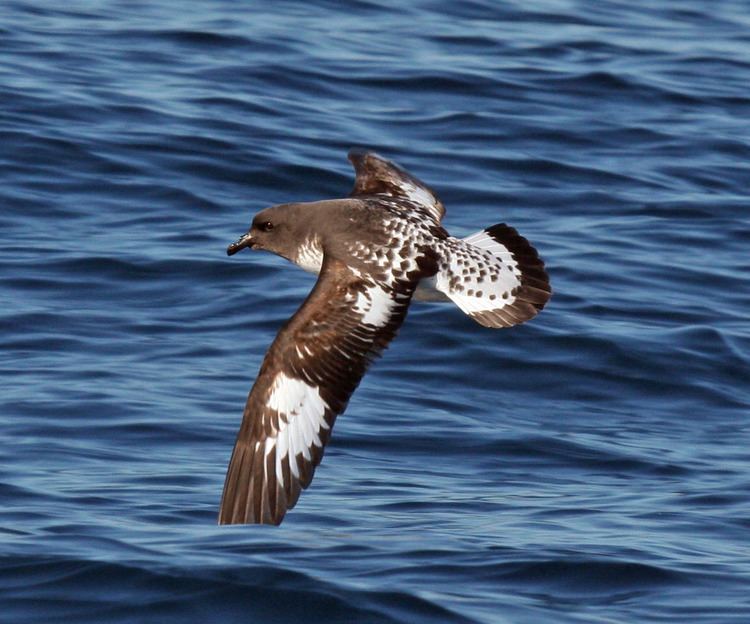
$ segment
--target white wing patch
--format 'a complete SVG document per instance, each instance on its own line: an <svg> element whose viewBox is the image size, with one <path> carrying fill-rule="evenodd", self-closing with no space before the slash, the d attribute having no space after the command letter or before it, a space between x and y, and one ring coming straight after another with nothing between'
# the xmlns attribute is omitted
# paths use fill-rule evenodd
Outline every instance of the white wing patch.
<svg viewBox="0 0 750 624"><path fill-rule="evenodd" d="M373 285L359 293L354 305L355 311L362 314L362 323L372 325L376 327L382 327L386 325L391 317L395 301L391 295L377 285Z"/></svg>
<svg viewBox="0 0 750 624"><path fill-rule="evenodd" d="M271 393L266 403L268 407L278 413L278 429L275 436L269 436L265 443L265 457L276 447L276 477L283 488L284 482L282 462L288 454L290 470L295 477L299 477L299 469L296 458L299 453L307 460L311 459L310 447L315 446L322 449L323 444L320 438L320 432L330 428L324 417L329 406L321 397L317 386L310 385L301 380L290 377L283 373L279 373L273 383Z"/></svg>

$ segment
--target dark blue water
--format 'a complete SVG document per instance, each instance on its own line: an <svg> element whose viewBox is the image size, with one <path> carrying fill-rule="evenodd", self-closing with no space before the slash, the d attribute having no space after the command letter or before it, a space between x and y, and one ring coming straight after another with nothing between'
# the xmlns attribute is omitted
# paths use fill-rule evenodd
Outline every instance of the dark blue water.
<svg viewBox="0 0 750 624"><path fill-rule="evenodd" d="M750 616L750 9L745 1L659 3L640 1L254 3L9 0L0 11L0 622L483 622L749 622ZM374 147L435 187L448 207L446 226L460 236L505 220L533 241L547 263L556 296L537 320L510 330L484 330L451 305L415 304L399 337L367 376L337 427L315 481L280 528L214 525L225 471L246 396L268 344L314 283L312 277L271 255L246 253L227 259L225 246L245 230L253 212L272 203L346 196L353 180L344 152L352 145Z"/></svg>

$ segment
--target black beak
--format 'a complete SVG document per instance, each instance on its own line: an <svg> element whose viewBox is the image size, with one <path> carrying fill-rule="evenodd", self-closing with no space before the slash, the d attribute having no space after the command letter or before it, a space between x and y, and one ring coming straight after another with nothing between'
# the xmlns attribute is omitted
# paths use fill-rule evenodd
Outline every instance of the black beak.
<svg viewBox="0 0 750 624"><path fill-rule="evenodd" d="M245 234L236 241L228 246L227 251L227 255L231 256L245 248L253 248L254 242L251 237L251 233L248 232Z"/></svg>

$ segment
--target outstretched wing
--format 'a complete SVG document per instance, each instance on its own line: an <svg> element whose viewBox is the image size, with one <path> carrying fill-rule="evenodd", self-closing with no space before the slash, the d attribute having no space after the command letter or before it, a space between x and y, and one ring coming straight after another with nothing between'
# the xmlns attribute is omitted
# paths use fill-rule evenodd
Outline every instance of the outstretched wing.
<svg viewBox="0 0 750 624"><path fill-rule="evenodd" d="M355 185L351 197L377 194L406 199L423 209L425 213L438 224L445 213L445 208L434 192L425 184L392 162L387 160L375 153L357 149L351 149L348 154L348 159L352 162L356 174Z"/></svg>
<svg viewBox="0 0 750 624"><path fill-rule="evenodd" d="M267 353L256 381L248 397L241 425L227 473L219 514L219 524L253 523L280 524L287 510L294 506L302 490L310 484L315 467L320 463L336 417L342 413L370 363L391 341L405 318L411 297L424 269L431 262L428 272L435 272L434 260L418 260L419 269L390 284L378 283L367 276L357 275L339 261L326 259L315 287L301 307L279 333Z"/></svg>

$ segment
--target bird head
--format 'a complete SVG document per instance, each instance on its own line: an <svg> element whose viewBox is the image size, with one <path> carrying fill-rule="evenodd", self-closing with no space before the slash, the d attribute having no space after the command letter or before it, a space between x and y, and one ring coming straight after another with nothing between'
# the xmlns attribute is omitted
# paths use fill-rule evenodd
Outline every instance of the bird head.
<svg viewBox="0 0 750 624"><path fill-rule="evenodd" d="M267 250L286 258L290 257L295 237L294 232L299 226L294 206L285 204L264 209L254 216L250 229L236 241L228 246L227 254L231 256L245 248Z"/></svg>

